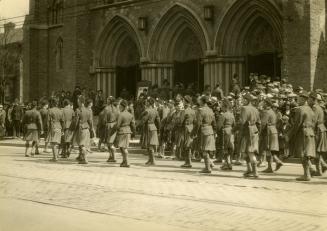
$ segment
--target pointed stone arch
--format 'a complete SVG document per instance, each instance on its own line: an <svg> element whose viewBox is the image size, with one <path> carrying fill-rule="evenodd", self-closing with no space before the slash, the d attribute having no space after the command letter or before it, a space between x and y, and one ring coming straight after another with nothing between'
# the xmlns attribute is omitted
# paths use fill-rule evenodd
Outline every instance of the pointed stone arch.
<svg viewBox="0 0 327 231"><path fill-rule="evenodd" d="M140 37L136 28L125 16L116 15L109 21L102 31L98 38L96 43L95 58L95 62L97 66L102 67L112 67L116 66L121 59L119 58L120 52L118 51L125 50L122 46L125 44L132 44L133 48L135 47L138 53L138 57L142 57L144 53L144 48L141 37Z"/></svg>
<svg viewBox="0 0 327 231"><path fill-rule="evenodd" d="M205 52L210 49L209 37L205 28L198 16L189 8L181 4L177 3L172 6L166 10L155 27L150 36L150 40L148 50L148 56L151 61L158 62L169 62L173 61L176 46L181 36L192 33L197 39L201 48L202 55L204 56Z"/></svg>
<svg viewBox="0 0 327 231"><path fill-rule="evenodd" d="M266 26L270 27L273 32L275 43L276 41L276 48L282 50L283 38L282 13L279 6L271 0L236 0L227 11L217 31L215 39L215 48L218 52L218 55L227 55L240 56L245 55L246 49L247 47L245 43L251 34L260 27L262 28Z"/></svg>

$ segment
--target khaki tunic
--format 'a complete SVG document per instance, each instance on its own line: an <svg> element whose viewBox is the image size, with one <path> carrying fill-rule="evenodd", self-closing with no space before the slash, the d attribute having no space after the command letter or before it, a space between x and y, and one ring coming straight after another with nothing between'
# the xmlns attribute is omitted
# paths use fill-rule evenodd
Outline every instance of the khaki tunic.
<svg viewBox="0 0 327 231"><path fill-rule="evenodd" d="M63 132L64 118L63 111L56 107L49 109L48 114L47 122L49 130L48 138L48 142L55 143L59 143L61 142L62 130Z"/></svg>
<svg viewBox="0 0 327 231"><path fill-rule="evenodd" d="M242 106L241 108L240 117L240 130L241 144L240 151L243 153L258 153L259 131L257 125L261 123L260 122L259 112L254 106L250 105L246 106Z"/></svg>
<svg viewBox="0 0 327 231"><path fill-rule="evenodd" d="M299 157L316 157L316 148L315 135L314 130L316 122L316 118L315 114L311 108L307 104L299 107L295 108L293 112L292 125L288 133L288 136L290 140L290 152Z"/></svg>
<svg viewBox="0 0 327 231"><path fill-rule="evenodd" d="M316 104L313 106L313 110L315 114L316 118L316 126L315 130L316 136L316 147L317 152L327 152L327 130L324 123L324 112L320 105Z"/></svg>

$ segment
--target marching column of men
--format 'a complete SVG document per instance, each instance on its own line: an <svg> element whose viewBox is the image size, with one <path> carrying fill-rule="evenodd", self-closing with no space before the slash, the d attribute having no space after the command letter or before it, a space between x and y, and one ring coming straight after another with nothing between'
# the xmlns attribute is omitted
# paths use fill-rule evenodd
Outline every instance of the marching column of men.
<svg viewBox="0 0 327 231"><path fill-rule="evenodd" d="M327 130L325 126L324 112L320 104L320 95L314 92L310 93L303 91L298 95L297 106L290 110L292 121L291 125L285 129L285 118L277 109L278 105L268 97L260 101L260 105L256 105L257 98L249 92L245 92L240 99L240 103L234 101L227 97L222 99L217 108L211 106L212 100L210 96L205 95L194 98L188 95L183 96L179 95L173 100L161 103L153 98L149 97L144 101L144 108L137 126L142 128L142 146L147 148L148 160L145 165L152 166L156 164L155 155L158 147L160 146L159 158L166 157L166 147L170 145L172 158L185 161L181 168L192 168L192 159L200 158L204 159L204 169L200 172L210 174L214 167L212 159L219 150L222 160L221 171L232 171L233 155L238 158L240 153L246 163L246 170L243 177L259 178L258 168L266 158L268 165L263 173L272 173L279 170L284 164L279 157L280 148L286 149L286 143L293 147L293 152L301 156L304 175L296 180L309 181L314 176L321 176L327 169L327 165L323 158L323 153L327 153ZM87 164L92 139L96 136L93 123L92 103L86 100L83 96L79 96L77 101L78 107L73 111L70 101L64 100L62 110L58 106L58 101L55 97L48 102L42 102L40 111L37 110L37 102L33 101L30 109L25 114L23 120L26 145L25 156L37 154L40 137L45 133L45 152L51 143L53 157L51 161L57 161L60 154L62 158L69 158L73 146L78 146L79 154L76 160L81 164ZM99 115L98 126L98 132L99 140L107 145L109 156L107 162L116 162L115 151L119 148L123 158L120 167L130 167L128 159L128 150L130 141L136 134L136 123L133 112L126 101L109 97L106 105ZM317 170L313 170L312 160L314 162ZM235 104L239 104L239 108L235 110ZM273 161L277 165L273 171Z"/></svg>

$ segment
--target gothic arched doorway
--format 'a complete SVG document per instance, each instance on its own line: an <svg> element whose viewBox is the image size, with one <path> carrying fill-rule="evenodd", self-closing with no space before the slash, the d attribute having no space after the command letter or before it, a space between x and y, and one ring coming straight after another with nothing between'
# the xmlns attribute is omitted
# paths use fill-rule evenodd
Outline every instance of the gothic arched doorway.
<svg viewBox="0 0 327 231"><path fill-rule="evenodd" d="M112 95L115 96L121 96L123 91L123 96L128 99L135 96L137 82L141 80L141 75L139 62L144 49L142 46L141 40L134 26L126 18L119 16L115 16L108 24L100 35L97 46L95 61L98 67L96 68L97 74L97 90L103 90L106 96Z"/></svg>

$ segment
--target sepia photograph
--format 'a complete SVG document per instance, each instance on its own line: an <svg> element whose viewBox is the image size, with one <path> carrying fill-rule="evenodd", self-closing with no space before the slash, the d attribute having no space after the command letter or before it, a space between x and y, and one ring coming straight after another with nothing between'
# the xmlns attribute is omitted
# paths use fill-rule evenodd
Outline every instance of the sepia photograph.
<svg viewBox="0 0 327 231"><path fill-rule="evenodd" d="M0 231L257 231L327 231L327 0L0 0Z"/></svg>

